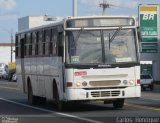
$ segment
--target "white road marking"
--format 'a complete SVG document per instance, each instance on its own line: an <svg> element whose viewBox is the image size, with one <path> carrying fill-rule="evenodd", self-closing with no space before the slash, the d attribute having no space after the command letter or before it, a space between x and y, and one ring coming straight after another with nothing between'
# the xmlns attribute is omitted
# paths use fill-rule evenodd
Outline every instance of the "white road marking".
<svg viewBox="0 0 160 123"><path fill-rule="evenodd" d="M5 86L0 86L0 88L4 89L15 90L20 90L16 87L11 87L7 86L9 87Z"/></svg>
<svg viewBox="0 0 160 123"><path fill-rule="evenodd" d="M25 107L34 109L46 112L52 113L53 114L54 113L58 115L64 116L77 119L89 122L94 123L104 123L99 121L98 121L85 118L83 118L73 115L62 113L54 111L53 111L46 109L35 107L25 104L20 103L13 101L2 98L0 98L0 100L4 101L18 105L23 106Z"/></svg>
<svg viewBox="0 0 160 123"><path fill-rule="evenodd" d="M48 115L44 115L40 114L34 115L35 114L31 115L0 115L0 117L15 117L16 118L17 117L22 118L20 117L25 118L36 118L40 117L43 118L41 117L46 118L59 118L56 116L46 114Z"/></svg>

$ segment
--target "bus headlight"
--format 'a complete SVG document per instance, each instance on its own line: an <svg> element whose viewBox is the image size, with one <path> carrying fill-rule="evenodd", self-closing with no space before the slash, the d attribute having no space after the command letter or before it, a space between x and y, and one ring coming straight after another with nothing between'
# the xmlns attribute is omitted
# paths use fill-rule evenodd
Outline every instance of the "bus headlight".
<svg viewBox="0 0 160 123"><path fill-rule="evenodd" d="M130 85L134 85L135 81L134 83L134 80L131 80L129 81Z"/></svg>
<svg viewBox="0 0 160 123"><path fill-rule="evenodd" d="M81 86L81 83L80 82L76 82L76 86L79 87Z"/></svg>

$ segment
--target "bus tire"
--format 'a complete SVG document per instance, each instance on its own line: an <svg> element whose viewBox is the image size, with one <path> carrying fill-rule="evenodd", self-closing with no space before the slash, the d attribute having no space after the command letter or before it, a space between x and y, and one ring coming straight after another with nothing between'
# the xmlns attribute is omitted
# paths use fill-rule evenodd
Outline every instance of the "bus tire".
<svg viewBox="0 0 160 123"><path fill-rule="evenodd" d="M62 111L64 108L64 103L65 102L61 101L60 102L59 95L57 87L53 88L55 89L54 93L55 91L55 98L56 108L60 111Z"/></svg>
<svg viewBox="0 0 160 123"><path fill-rule="evenodd" d="M47 99L45 97L40 97L40 104L44 105L45 103L46 105Z"/></svg>
<svg viewBox="0 0 160 123"><path fill-rule="evenodd" d="M146 88L144 87L141 88L143 89L141 90L146 91Z"/></svg>
<svg viewBox="0 0 160 123"><path fill-rule="evenodd" d="M37 103L37 97L33 95L32 87L30 81L28 84L28 101L30 105L36 105Z"/></svg>
<svg viewBox="0 0 160 123"><path fill-rule="evenodd" d="M124 99L120 99L113 101L113 106L115 109L122 108L123 108L124 104Z"/></svg>
<svg viewBox="0 0 160 123"><path fill-rule="evenodd" d="M154 85L152 83L149 87L152 92L154 89Z"/></svg>

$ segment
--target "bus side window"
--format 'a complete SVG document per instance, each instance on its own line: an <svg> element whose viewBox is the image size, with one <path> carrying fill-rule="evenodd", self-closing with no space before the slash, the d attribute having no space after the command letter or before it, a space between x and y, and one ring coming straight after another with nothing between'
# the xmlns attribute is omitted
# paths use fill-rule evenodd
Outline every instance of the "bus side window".
<svg viewBox="0 0 160 123"><path fill-rule="evenodd" d="M45 30L44 29L43 33L42 46L42 51L43 53L41 54L45 55L46 53L46 35L47 31Z"/></svg>
<svg viewBox="0 0 160 123"><path fill-rule="evenodd" d="M27 42L26 35L27 34L24 34L24 55L25 57L27 53L26 48L27 50L26 40Z"/></svg>
<svg viewBox="0 0 160 123"><path fill-rule="evenodd" d="M24 39L22 39L24 38L20 39L20 54L21 58L24 58Z"/></svg>
<svg viewBox="0 0 160 123"><path fill-rule="evenodd" d="M19 41L19 37L20 36L16 35L16 57L19 57L19 48L20 50Z"/></svg>
<svg viewBox="0 0 160 123"><path fill-rule="evenodd" d="M33 44L32 37L33 33L30 33L29 41L30 39L29 44L29 56L32 56L32 42Z"/></svg>
<svg viewBox="0 0 160 123"><path fill-rule="evenodd" d="M39 31L39 42L38 40L39 44L38 48L39 47L38 53L39 55L43 55L43 44L42 46L43 42L43 35L42 31Z"/></svg>
<svg viewBox="0 0 160 123"><path fill-rule="evenodd" d="M36 33L34 31L32 34L32 56L35 56L36 43Z"/></svg>
<svg viewBox="0 0 160 123"><path fill-rule="evenodd" d="M57 44L58 38L57 40L58 35L57 37L58 33L58 32L56 28L53 28L51 32L51 45L53 46L50 46L50 55L57 56L58 55L57 52Z"/></svg>
<svg viewBox="0 0 160 123"><path fill-rule="evenodd" d="M39 32L36 32L36 45L35 52L36 56L38 56L39 46Z"/></svg>
<svg viewBox="0 0 160 123"><path fill-rule="evenodd" d="M31 49L30 44L30 33L27 33L26 36L25 47L26 45L26 55L24 55L28 57L30 54L30 47Z"/></svg>
<svg viewBox="0 0 160 123"><path fill-rule="evenodd" d="M63 33L61 32L59 33L58 34L58 56L62 56L63 58Z"/></svg>
<svg viewBox="0 0 160 123"><path fill-rule="evenodd" d="M50 29L50 38L49 51L49 55L52 56L53 54L52 55L53 47L53 40L52 39L53 31L54 30Z"/></svg>
<svg viewBox="0 0 160 123"><path fill-rule="evenodd" d="M50 55L50 43L51 37L50 39L51 35L51 30L49 29L46 30L45 43L46 43L45 48L45 55L48 55L46 56Z"/></svg>

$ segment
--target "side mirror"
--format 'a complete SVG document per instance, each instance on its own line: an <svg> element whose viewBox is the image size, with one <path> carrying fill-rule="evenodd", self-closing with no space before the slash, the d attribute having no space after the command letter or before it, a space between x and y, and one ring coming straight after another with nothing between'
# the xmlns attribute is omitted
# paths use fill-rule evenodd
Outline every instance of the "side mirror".
<svg viewBox="0 0 160 123"><path fill-rule="evenodd" d="M139 42L143 41L142 40L142 35L140 29L140 27L137 27L138 37Z"/></svg>

